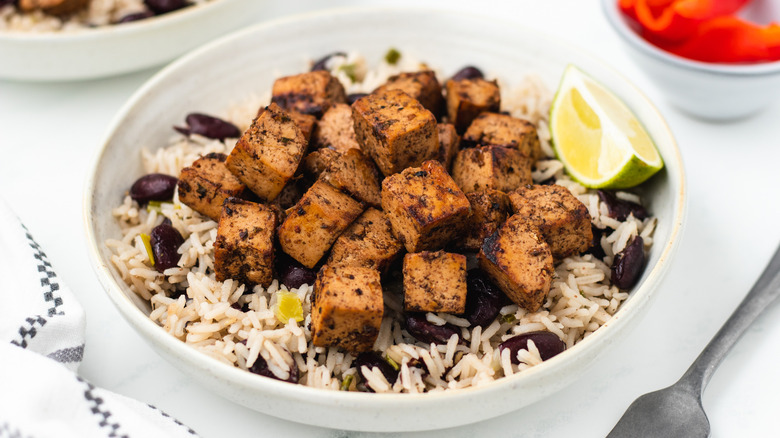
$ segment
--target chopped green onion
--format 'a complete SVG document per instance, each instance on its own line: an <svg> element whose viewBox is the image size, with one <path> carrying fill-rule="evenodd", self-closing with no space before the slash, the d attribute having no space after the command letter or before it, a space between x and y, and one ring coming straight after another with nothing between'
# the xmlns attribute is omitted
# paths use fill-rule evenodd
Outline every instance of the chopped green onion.
<svg viewBox="0 0 780 438"><path fill-rule="evenodd" d="M340 390L345 391L349 391L349 389L353 381L354 377L351 373L350 375L345 376L340 386Z"/></svg>
<svg viewBox="0 0 780 438"><path fill-rule="evenodd" d="M515 315L510 313L511 314L502 315L500 319L501 323L510 323L516 321L516 319Z"/></svg>
<svg viewBox="0 0 780 438"><path fill-rule="evenodd" d="M392 65L396 65L400 58L401 58L401 54L398 50L394 48L390 48L385 55L385 60L388 64Z"/></svg>
<svg viewBox="0 0 780 438"><path fill-rule="evenodd" d="M396 371L400 370L400 366L389 356L386 356L385 358L386 362L390 364Z"/></svg>
<svg viewBox="0 0 780 438"><path fill-rule="evenodd" d="M151 246L150 240L150 236L146 234L142 233L141 232L140 236L145 248L147 252L147 254L152 266L154 266L155 262L153 252Z"/></svg>
<svg viewBox="0 0 780 438"><path fill-rule="evenodd" d="M344 64L339 67L338 70L344 72L345 74L353 83L357 81L356 66L355 64Z"/></svg>
<svg viewBox="0 0 780 438"><path fill-rule="evenodd" d="M283 290L276 293L277 297L277 300L273 307L274 314L278 320L284 324L286 324L291 318L298 322L303 321L303 312L301 300L296 293Z"/></svg>
<svg viewBox="0 0 780 438"><path fill-rule="evenodd" d="M146 208L148 212L155 211L159 213L161 213L161 208L162 202L160 201L149 201Z"/></svg>

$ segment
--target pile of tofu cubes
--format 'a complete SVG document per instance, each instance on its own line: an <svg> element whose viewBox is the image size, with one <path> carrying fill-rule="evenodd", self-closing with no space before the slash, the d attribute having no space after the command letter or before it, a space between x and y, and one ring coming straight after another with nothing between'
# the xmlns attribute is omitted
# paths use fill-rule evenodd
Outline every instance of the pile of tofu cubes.
<svg viewBox="0 0 780 438"><path fill-rule="evenodd" d="M466 255L478 252L479 265L514 302L530 311L538 311L548 293L554 273L554 261L589 249L592 238L589 211L563 186L532 184L531 168L542 155L534 124L499 112L501 101L497 82L478 78L447 80L444 91L432 70L395 75L372 93L358 98L349 106L342 84L328 72L320 70L278 79L273 86L272 104L262 109L229 155L207 154L182 171L178 188L180 201L219 223L214 259L217 280L234 279L250 284L269 285L274 277L275 251L280 250L308 268L319 267L311 304L311 328L314 346L338 346L353 354L373 348L384 313L381 277L403 253L404 306L407 311L463 314L466 309Z"/></svg>

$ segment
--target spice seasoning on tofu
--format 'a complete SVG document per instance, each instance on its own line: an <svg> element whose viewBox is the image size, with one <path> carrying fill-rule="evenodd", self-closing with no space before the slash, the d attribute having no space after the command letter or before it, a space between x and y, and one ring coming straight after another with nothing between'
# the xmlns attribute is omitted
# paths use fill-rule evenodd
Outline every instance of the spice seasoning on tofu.
<svg viewBox="0 0 780 438"><path fill-rule="evenodd" d="M344 65L365 73L364 61L352 54L337 52L315 64L310 72L279 78L273 85L271 103L251 102L243 117L208 120L213 126L247 126L238 140L222 135L183 135L155 154L146 153L147 175L114 211L124 237L107 242L129 287L150 303L151 317L171 335L216 358L265 377L331 390L411 393L466 388L520 372L539 363L572 346L607 322L629 295L615 285L631 285L639 279L656 221L633 192L590 191L565 175L561 162L553 158L547 121L549 96L538 80L522 81L526 102L517 102L490 77L471 65L440 85L441 73L403 55L358 78L345 74ZM166 254L164 266L155 266L144 237L163 224L180 237Z"/></svg>

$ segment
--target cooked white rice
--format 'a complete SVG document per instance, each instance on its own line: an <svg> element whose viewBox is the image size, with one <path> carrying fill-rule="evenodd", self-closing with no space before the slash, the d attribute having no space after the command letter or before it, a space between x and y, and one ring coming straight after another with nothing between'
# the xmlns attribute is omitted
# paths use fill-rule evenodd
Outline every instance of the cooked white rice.
<svg viewBox="0 0 780 438"><path fill-rule="evenodd" d="M402 311L402 296L385 290L385 316L373 349L383 353L399 366L399 379L391 385L378 369L358 371L353 364L355 357L336 348L313 347L309 328L311 284L292 290L302 299L305 318L300 324L291 319L285 324L277 320L272 309L277 299L277 292L287 290L275 279L268 289L257 286L251 291L231 280L220 284L213 276L213 248L218 225L174 199L173 203L163 203L159 210L140 208L129 196L112 212L121 225L122 238L105 242L113 251L112 261L132 290L151 303L151 317L172 335L222 362L247 370L262 355L277 378L286 379L294 365L299 369L299 383L310 386L338 390L346 378L349 390L364 390L366 385L376 392L418 393L479 386L504 376L515 374L542 362L538 349L531 342L528 350L519 350L517 358L521 364L514 364L508 350L499 353L498 344L521 333L543 330L557 334L569 348L592 333L608 321L629 294L610 284L610 265L615 254L622 250L632 236L641 235L647 248L651 245L655 219L638 220L631 216L622 223L607 216L607 208L596 195L567 177L560 162L552 158L538 162L532 178L539 183L554 176L559 184L565 186L587 206L595 226L608 229L600 242L606 255L603 261L588 255L569 257L558 264L550 293L541 310L531 313L513 304L502 308L497 319L487 326L470 328L467 320L448 314L427 314L428 321L439 326L448 323L460 328L463 344L453 335L447 344L436 345L418 342L403 329L399 316ZM167 147L142 153L145 171L178 175L180 169L204 154L212 152L229 153L236 140L222 142L201 137L175 135ZM551 94L538 77L530 76L512 90L502 86L502 103L514 116L527 118L536 124L545 154L552 157L547 117ZM420 63L407 60L396 66L384 64L369 72L357 55L349 55L347 60L336 59L330 66L349 92L371 90L398 71L419 70ZM140 234L147 234L167 216L186 240L179 250L182 256L178 266L161 274L152 268ZM224 117L245 130L260 105L269 102L267 98L237 106ZM353 83L338 67L345 62L356 63L361 83ZM634 193L617 193L620 198L640 201ZM176 289L184 289L187 293L174 298ZM426 372L413 363L425 363ZM235 309L246 304L247 311Z"/></svg>
<svg viewBox="0 0 780 438"><path fill-rule="evenodd" d="M37 33L62 31L67 32L108 25L116 23L125 16L147 10L143 0L90 0L88 7L81 11L65 17L59 17L46 14L39 10L31 12L23 12L11 4L0 8L0 31ZM210 0L189 0L193 4L199 4Z"/></svg>

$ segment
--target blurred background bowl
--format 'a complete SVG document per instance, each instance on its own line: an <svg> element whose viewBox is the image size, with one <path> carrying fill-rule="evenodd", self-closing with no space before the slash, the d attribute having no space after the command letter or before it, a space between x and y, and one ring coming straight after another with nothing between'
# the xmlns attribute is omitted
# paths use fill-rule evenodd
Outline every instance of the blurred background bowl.
<svg viewBox="0 0 780 438"><path fill-rule="evenodd" d="M228 32L252 23L259 15L266 2L262 0L214 0L135 22L63 32L33 33L11 32L6 31L0 32L0 79L31 81L54 81L91 79L135 71L162 64L200 45Z"/></svg>
<svg viewBox="0 0 780 438"><path fill-rule="evenodd" d="M623 42L629 55L658 87L671 104L688 113L699 118L717 121L734 120L747 117L758 112L777 100L780 87L780 61L765 63L737 65L699 62L681 57L658 48L644 39L631 28L626 18L619 9L617 0L602 0L602 7L608 21ZM765 21L767 17L763 16L761 21Z"/></svg>

